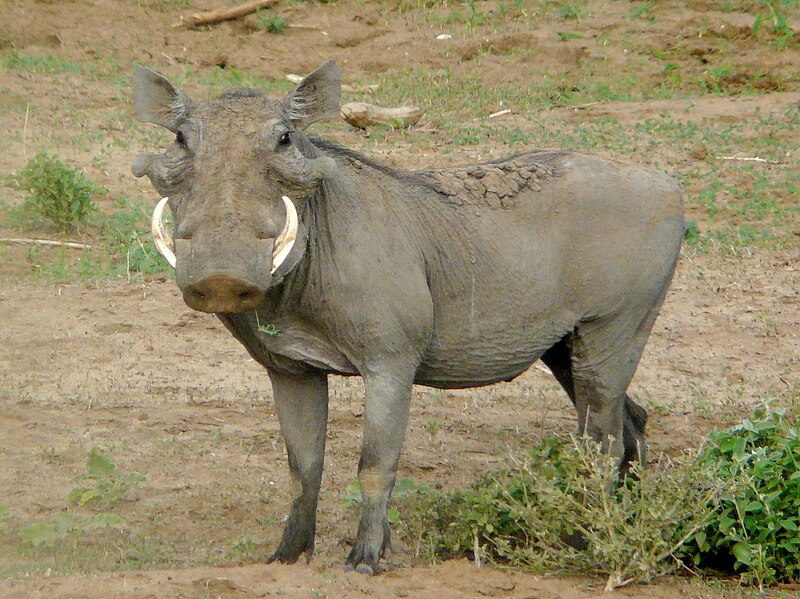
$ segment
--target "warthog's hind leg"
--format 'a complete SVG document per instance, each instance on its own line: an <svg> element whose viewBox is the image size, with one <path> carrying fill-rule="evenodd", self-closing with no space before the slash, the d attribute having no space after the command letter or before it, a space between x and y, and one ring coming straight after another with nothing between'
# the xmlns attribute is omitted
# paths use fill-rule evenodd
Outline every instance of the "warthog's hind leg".
<svg viewBox="0 0 800 599"><path fill-rule="evenodd" d="M632 461L646 464L646 449L644 435L647 419L647 411L634 402L626 391L637 365L655 315L655 310L636 329L632 339L615 351L606 349L597 351L606 360L592 361L592 343L586 343L587 330L580 326L549 349L541 359L551 370L574 404L578 413L579 432L588 434L601 442L620 459L620 472L624 476L627 472ZM579 375L575 376L576 361L580 368ZM589 326L588 339L592 338ZM579 337L582 330L584 337Z"/></svg>

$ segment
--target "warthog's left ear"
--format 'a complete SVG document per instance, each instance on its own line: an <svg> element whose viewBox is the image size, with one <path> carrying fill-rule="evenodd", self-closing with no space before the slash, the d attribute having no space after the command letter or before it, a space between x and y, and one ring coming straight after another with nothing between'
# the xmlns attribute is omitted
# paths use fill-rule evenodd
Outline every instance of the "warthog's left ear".
<svg viewBox="0 0 800 599"><path fill-rule="evenodd" d="M284 106L291 122L299 129L304 129L314 122L324 119L338 118L340 111L341 79L342 71L333 60L329 60L305 77L297 86L284 100Z"/></svg>
<svg viewBox="0 0 800 599"><path fill-rule="evenodd" d="M177 134L180 123L185 119L191 103L186 94L174 86L165 78L159 74L147 68L138 65L134 68L133 79L133 90L135 114L138 120L158 124Z"/></svg>

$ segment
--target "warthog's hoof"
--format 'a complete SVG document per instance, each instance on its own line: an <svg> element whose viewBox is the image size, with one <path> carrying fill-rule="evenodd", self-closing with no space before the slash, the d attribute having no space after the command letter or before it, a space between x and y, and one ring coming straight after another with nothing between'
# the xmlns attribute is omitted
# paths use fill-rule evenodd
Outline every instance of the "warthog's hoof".
<svg viewBox="0 0 800 599"><path fill-rule="evenodd" d="M360 563L354 568L352 564L347 564L343 567L346 572L350 572L354 570L358 573L370 576L376 575L376 568L365 563Z"/></svg>

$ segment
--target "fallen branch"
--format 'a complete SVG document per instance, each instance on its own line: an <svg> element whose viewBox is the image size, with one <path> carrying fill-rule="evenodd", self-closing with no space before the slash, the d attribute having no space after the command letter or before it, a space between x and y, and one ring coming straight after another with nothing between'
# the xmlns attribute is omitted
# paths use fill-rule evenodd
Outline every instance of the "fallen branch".
<svg viewBox="0 0 800 599"><path fill-rule="evenodd" d="M423 112L418 107L410 106L395 108L386 108L360 102L353 102L341 106L341 117L352 126L362 129L372 125L386 125L406 127L412 126L418 122Z"/></svg>
<svg viewBox="0 0 800 599"><path fill-rule="evenodd" d="M181 17L181 22L173 26L182 26L189 29L193 29L201 25L211 24L243 17L260 9L272 6L278 3L279 0L254 0L234 7L201 13L195 13L186 18Z"/></svg>
<svg viewBox="0 0 800 599"><path fill-rule="evenodd" d="M0 243L14 245L34 245L59 246L76 249L91 249L91 244L86 244L74 242L65 242L52 240L40 239L16 238L0 238Z"/></svg>
<svg viewBox="0 0 800 599"><path fill-rule="evenodd" d="M751 157L743 156L742 153L738 153L731 156L724 156L718 157L723 160L746 161L765 163L778 165L783 164L783 162L774 160L770 160L758 157Z"/></svg>

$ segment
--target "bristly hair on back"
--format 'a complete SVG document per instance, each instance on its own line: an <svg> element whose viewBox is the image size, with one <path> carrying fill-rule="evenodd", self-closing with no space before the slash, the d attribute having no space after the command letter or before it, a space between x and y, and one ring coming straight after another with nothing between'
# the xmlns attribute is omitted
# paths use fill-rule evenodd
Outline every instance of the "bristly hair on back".
<svg viewBox="0 0 800 599"><path fill-rule="evenodd" d="M241 88L236 88L227 90L220 94L217 99L220 100L234 100L243 98L262 97L262 93L252 88L243 87Z"/></svg>

